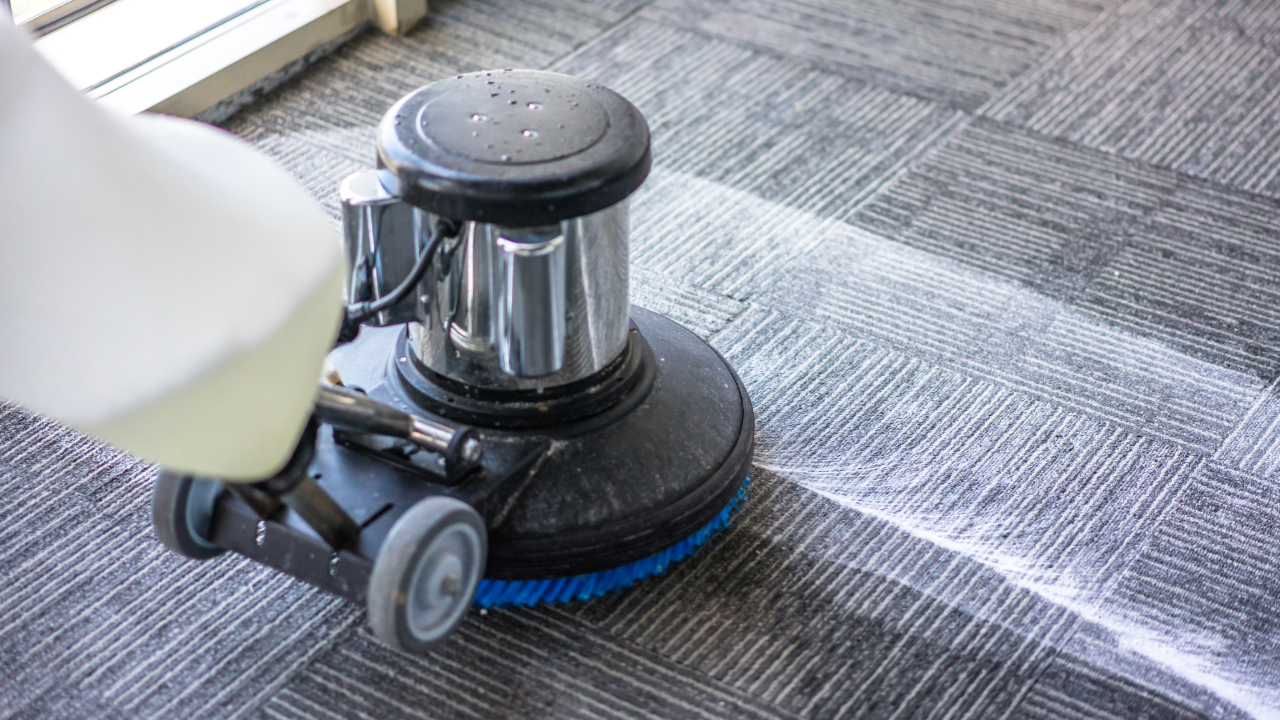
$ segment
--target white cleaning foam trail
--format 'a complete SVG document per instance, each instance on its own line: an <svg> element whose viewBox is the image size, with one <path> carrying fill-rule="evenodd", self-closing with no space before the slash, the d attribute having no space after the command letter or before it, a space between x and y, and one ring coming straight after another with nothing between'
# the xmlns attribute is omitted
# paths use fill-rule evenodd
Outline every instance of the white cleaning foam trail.
<svg viewBox="0 0 1280 720"><path fill-rule="evenodd" d="M1189 356L1167 343L1130 332L1074 306L844 224L759 200L746 193L672 171L660 171L637 199L640 263L697 286L722 276L717 266L744 262L765 247L783 248L799 237L804 246L752 266L756 285L738 296L747 307L712 337L749 385L758 415L757 471L776 475L950 552L969 558L1111 633L1109 655L1088 660L1116 674L1142 673L1127 656L1164 668L1178 680L1158 689L1178 698L1191 683L1260 718L1280 715L1280 670L1268 662L1269 648L1280 647L1280 630L1259 630L1252 645L1240 641L1232 624L1265 622L1265 616L1221 619L1215 586L1232 587L1231 569L1197 564L1205 586L1135 592L1160 559L1152 552L1187 542L1193 554L1243 552L1233 539L1196 533L1198 504L1184 501L1188 491L1204 492L1212 453L1268 391L1260 379ZM730 208L731 228L700 227L697 236L680 236L680 226L666 223L661 238L646 235L674 207L686 207L694 197L699 207ZM911 585L913 578L879 566L867 570ZM652 255L675 245L683 254ZM1255 564L1246 571L1265 574L1268 568Z"/></svg>

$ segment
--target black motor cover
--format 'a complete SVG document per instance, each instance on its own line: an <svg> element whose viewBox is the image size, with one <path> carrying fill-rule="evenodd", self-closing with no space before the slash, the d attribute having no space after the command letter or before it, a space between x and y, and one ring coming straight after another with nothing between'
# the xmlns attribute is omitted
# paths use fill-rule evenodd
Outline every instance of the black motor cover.
<svg viewBox="0 0 1280 720"><path fill-rule="evenodd" d="M629 196L643 182L651 166L649 130L641 113L628 100L599 84L572 76L537 70L502 70L472 73L438 81L401 99L383 117L377 135L379 178L388 191L425 210L449 218L525 227L551 224L602 210Z"/></svg>

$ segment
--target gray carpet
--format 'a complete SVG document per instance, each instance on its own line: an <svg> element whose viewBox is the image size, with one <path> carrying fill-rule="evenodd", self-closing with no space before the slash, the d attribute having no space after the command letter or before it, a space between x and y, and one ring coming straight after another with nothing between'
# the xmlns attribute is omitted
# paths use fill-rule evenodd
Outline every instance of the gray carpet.
<svg viewBox="0 0 1280 720"><path fill-rule="evenodd" d="M656 170L634 199L633 302L671 315L708 339L738 367L759 413L754 495L733 529L664 578L591 603L472 614L449 644L427 659L401 657L371 640L362 609L230 556L199 565L166 555L148 531L149 468L11 405L0 408L0 716L69 718L710 717L737 718L1280 718L1280 169L1280 3L1146 0L437 0L429 23L402 41L367 33L225 124L288 167L336 216L336 182L372 162L372 125L398 96L444 75L493 67L549 67L594 78L627 95L652 125Z"/></svg>

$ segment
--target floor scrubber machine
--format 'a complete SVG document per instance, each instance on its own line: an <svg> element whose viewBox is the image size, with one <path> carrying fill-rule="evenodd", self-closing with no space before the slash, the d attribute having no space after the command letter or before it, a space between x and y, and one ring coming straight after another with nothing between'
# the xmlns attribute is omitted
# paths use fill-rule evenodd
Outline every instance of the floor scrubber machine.
<svg viewBox="0 0 1280 720"><path fill-rule="evenodd" d="M645 180L651 165L649 130L641 113L623 97L596 83L548 71L504 70L459 75L426 86L395 103L377 128L377 169L349 176L340 187L350 271L345 323L318 392L314 413L289 463L275 477L241 484L160 471L153 498L155 531L169 549L192 559L233 551L368 607L369 622L380 641L406 652L423 653L447 636L471 607L589 599L667 570L725 525L744 496L753 447L754 417L747 393L731 366L703 340L664 316L630 306L628 296L628 198Z"/></svg>

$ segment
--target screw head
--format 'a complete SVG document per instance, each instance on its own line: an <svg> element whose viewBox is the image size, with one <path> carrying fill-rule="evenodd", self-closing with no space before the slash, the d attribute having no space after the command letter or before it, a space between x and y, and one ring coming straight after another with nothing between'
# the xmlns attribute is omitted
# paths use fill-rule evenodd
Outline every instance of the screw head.
<svg viewBox="0 0 1280 720"><path fill-rule="evenodd" d="M482 447L479 441L474 438L467 438L463 443L461 447L461 456L464 461L469 462L476 462L482 457Z"/></svg>

